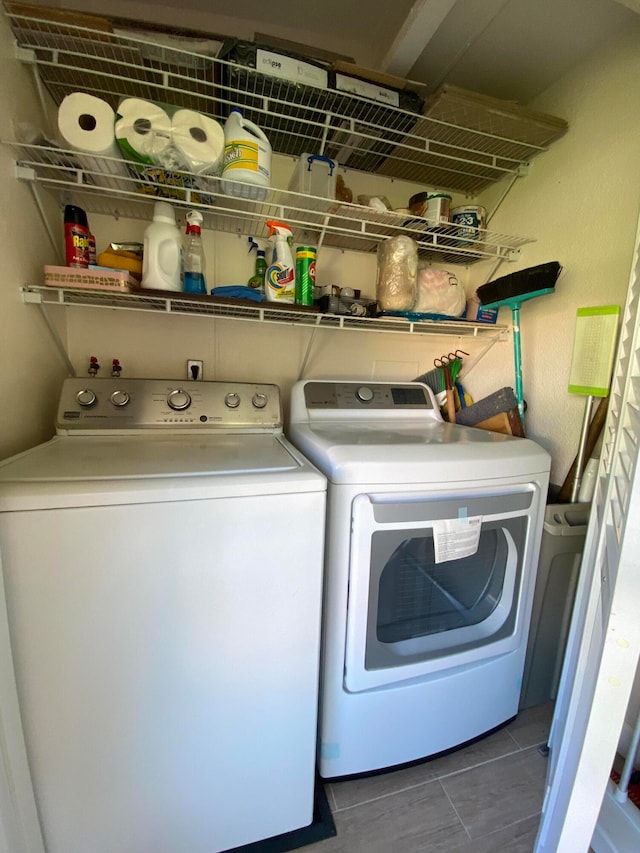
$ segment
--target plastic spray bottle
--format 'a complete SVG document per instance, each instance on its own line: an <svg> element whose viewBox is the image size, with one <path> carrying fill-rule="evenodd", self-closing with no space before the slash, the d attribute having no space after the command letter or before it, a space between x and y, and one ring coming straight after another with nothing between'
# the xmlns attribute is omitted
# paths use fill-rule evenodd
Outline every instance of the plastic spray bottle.
<svg viewBox="0 0 640 853"><path fill-rule="evenodd" d="M265 295L267 300L293 304L295 300L295 270L293 258L288 239L292 237L291 229L284 223L271 220L266 223L269 229L269 237L274 240L273 256L270 264L267 269L265 281Z"/></svg>
<svg viewBox="0 0 640 853"><path fill-rule="evenodd" d="M207 289L205 275L205 259L202 245L201 228L203 220L202 214L198 210L188 211L186 218L186 229L187 241L184 262L184 292L207 295Z"/></svg>
<svg viewBox="0 0 640 853"><path fill-rule="evenodd" d="M255 267L253 276L247 282L248 287L256 290L261 293L264 293L265 287L265 277L267 269L266 254L264 249L260 249L258 243L250 236L248 240L250 244L249 254L255 249L256 251Z"/></svg>

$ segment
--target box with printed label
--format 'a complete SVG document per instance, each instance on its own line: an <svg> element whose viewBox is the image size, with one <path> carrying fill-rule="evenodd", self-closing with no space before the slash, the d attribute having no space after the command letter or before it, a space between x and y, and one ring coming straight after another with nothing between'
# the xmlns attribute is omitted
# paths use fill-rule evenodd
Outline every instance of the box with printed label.
<svg viewBox="0 0 640 853"><path fill-rule="evenodd" d="M232 105L241 109L245 117L259 126L268 137L274 152L299 155L314 147L320 150L326 111L328 107L328 64L313 60L282 49L274 49L268 45L234 39L225 42L219 57L224 61L223 71L225 95ZM264 111L265 98L280 104L282 110L269 113Z"/></svg>

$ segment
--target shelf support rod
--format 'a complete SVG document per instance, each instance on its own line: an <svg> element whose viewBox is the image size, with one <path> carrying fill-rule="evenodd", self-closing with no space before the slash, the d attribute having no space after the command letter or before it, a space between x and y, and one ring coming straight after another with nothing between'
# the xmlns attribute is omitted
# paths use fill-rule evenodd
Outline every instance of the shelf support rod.
<svg viewBox="0 0 640 853"><path fill-rule="evenodd" d="M77 374L74 367L68 356L64 343L60 337L56 328L49 317L42 299L37 303L40 310L40 313L47 327L58 352L64 363L70 376L75 378Z"/></svg>
<svg viewBox="0 0 640 853"><path fill-rule="evenodd" d="M38 185L34 183L29 184L39 214L53 248L55 255L58 259L60 264L64 264L64 258L62 252L61 241L56 238L46 215L40 194Z"/></svg>
<svg viewBox="0 0 640 853"><path fill-rule="evenodd" d="M517 174L512 177L507 186L497 201L494 205L492 209L488 214L487 219L487 226L511 190L521 175Z"/></svg>
<svg viewBox="0 0 640 853"><path fill-rule="evenodd" d="M319 328L317 322L313 327L311 334L308 339L304 357L299 371L298 380L303 379L306 368L315 336L318 328Z"/></svg>
<svg viewBox="0 0 640 853"><path fill-rule="evenodd" d="M495 344L500 340L500 336L495 336L470 362L463 361L463 368L460 374L461 378L465 378L484 357Z"/></svg>

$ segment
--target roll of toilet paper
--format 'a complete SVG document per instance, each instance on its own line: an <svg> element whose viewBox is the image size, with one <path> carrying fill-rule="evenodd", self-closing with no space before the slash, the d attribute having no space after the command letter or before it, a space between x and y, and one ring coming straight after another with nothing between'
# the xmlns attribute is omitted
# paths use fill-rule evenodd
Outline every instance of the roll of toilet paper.
<svg viewBox="0 0 640 853"><path fill-rule="evenodd" d="M78 92L65 96L58 110L58 128L60 136L67 147L77 152L77 159L80 165L87 173L87 181L101 186L128 190L128 183L123 180L118 180L117 176L125 177L129 174L114 136L115 113L107 102L95 96L85 93Z"/></svg>
<svg viewBox="0 0 640 853"><path fill-rule="evenodd" d="M127 98L120 103L115 123L115 137L125 159L148 165L161 165L163 152L171 145L172 122L165 110L152 102L136 98Z"/></svg>
<svg viewBox="0 0 640 853"><path fill-rule="evenodd" d="M224 150L224 132L222 127L217 121L203 114L187 109L180 109L172 116L172 144L175 150L179 168L198 174L215 174L220 171Z"/></svg>

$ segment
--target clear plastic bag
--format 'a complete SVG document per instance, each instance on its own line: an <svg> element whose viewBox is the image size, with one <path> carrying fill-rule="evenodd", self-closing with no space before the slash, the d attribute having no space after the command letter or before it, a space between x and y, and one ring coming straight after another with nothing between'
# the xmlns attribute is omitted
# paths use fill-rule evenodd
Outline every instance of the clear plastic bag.
<svg viewBox="0 0 640 853"><path fill-rule="evenodd" d="M416 296L418 261L417 243L411 238L405 235L400 235L391 238L379 244L377 255L377 269L376 298L381 311L394 312L412 311Z"/></svg>

